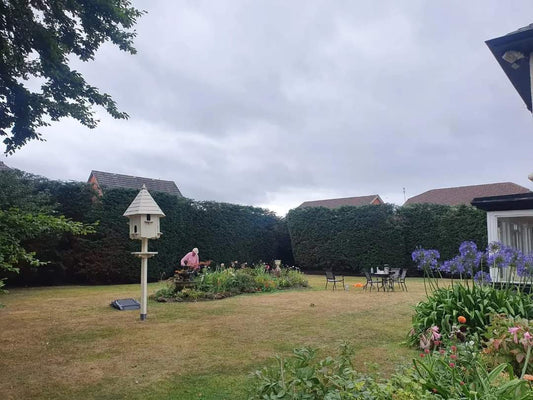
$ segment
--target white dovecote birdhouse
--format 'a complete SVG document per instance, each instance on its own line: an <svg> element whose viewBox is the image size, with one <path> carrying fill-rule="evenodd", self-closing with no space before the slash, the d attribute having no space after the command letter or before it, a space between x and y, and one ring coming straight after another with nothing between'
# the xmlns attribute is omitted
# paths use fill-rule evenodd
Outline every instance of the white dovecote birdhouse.
<svg viewBox="0 0 533 400"><path fill-rule="evenodd" d="M123 215L129 218L129 230L131 239L157 239L161 236L160 227L160 218L165 216L144 185L143 186L140 191Z"/></svg>

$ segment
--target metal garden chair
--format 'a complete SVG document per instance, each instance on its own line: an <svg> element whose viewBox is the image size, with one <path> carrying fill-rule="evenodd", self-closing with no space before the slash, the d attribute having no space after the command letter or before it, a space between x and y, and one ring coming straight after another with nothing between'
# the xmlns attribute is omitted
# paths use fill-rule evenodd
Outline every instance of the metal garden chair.
<svg viewBox="0 0 533 400"><path fill-rule="evenodd" d="M344 276L336 276L331 270L327 270L326 273L326 282L325 289L327 289L328 283L333 283L333 287L332 290L336 290L336 284L338 283L342 283L343 290L344 288Z"/></svg>

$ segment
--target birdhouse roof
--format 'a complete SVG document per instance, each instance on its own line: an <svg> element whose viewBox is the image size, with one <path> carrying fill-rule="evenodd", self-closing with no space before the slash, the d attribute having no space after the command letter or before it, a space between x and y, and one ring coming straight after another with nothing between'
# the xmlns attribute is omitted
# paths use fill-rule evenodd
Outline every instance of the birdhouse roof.
<svg viewBox="0 0 533 400"><path fill-rule="evenodd" d="M127 216L146 214L165 216L165 215L150 194L144 185L136 197L130 205L123 215L124 216L129 217Z"/></svg>

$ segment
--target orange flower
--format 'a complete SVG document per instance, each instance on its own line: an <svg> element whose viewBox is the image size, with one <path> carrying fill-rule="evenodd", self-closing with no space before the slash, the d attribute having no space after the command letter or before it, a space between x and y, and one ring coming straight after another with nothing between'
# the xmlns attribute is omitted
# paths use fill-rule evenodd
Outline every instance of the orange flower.
<svg viewBox="0 0 533 400"><path fill-rule="evenodd" d="M523 377L523 379L531 382L532 380L533 382L533 375L527 374L526 373Z"/></svg>
<svg viewBox="0 0 533 400"><path fill-rule="evenodd" d="M459 316L458 318L458 322L461 324L465 324L467 321L465 317L463 316Z"/></svg>

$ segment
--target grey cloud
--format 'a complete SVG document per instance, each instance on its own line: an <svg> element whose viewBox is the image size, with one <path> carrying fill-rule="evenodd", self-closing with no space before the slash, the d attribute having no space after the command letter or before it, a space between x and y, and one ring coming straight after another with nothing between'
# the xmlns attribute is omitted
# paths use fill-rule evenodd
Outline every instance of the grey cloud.
<svg viewBox="0 0 533 400"><path fill-rule="evenodd" d="M432 188L512 180L527 187L526 175L533 170L528 150L533 146L532 119L483 42L531 23L524 16L533 15L533 5L525 2L506 4L495 0L466 2L390 1L376 2L276 1L268 2L240 1L220 2L158 1L137 4L150 12L138 22L137 55L129 56L108 45L101 49L95 62L76 64L90 82L113 95L119 106L133 117L128 121L110 121L104 116L102 125L88 136L84 128L65 121L50 128L58 139L32 145L5 161L51 177L84 180L91 168L175 180L186 196L200 200L213 200L287 208L320 196L342 197L378 193L396 201L403 200L403 186L411 196ZM55 160L53 164L39 161L44 153Z"/></svg>

